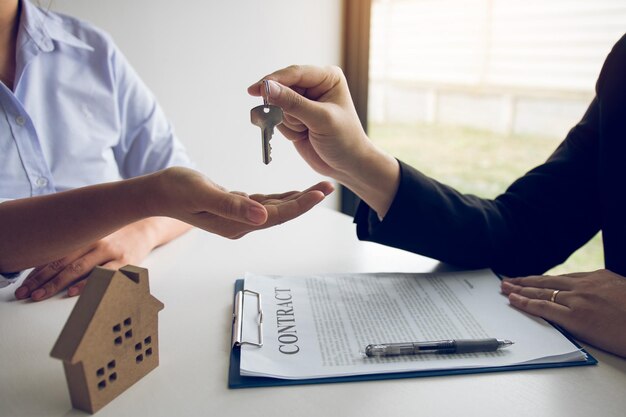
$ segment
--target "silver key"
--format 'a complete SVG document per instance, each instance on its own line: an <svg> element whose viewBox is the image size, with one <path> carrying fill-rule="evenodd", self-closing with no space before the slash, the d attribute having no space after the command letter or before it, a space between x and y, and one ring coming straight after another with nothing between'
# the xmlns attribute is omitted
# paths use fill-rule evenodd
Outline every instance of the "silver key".
<svg viewBox="0 0 626 417"><path fill-rule="evenodd" d="M261 128L262 132L262 150L263 162L267 165L271 160L271 148L270 141L274 132L274 127L282 122L283 118L283 112L280 107L269 104L266 98L269 93L269 87L267 81L265 81L266 94L264 97L264 104L253 108L251 111L251 123Z"/></svg>

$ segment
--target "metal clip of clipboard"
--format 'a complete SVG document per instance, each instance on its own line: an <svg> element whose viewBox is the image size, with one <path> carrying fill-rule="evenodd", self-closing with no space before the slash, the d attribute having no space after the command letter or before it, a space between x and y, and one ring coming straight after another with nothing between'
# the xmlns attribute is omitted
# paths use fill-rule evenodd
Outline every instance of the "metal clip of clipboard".
<svg viewBox="0 0 626 417"><path fill-rule="evenodd" d="M232 346L250 345L258 347L263 347L263 314L261 302L261 294L251 290L245 289L237 292L235 296L235 303L233 317ZM242 340L243 336L243 307L245 294L248 293L256 296L257 300L258 320L258 342L254 342Z"/></svg>

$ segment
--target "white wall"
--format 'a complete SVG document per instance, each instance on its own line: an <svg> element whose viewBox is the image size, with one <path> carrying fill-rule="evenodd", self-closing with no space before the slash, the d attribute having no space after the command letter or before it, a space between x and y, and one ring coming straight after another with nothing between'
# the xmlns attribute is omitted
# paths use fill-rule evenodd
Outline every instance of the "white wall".
<svg viewBox="0 0 626 417"><path fill-rule="evenodd" d="M248 96L246 87L268 73L291 64L338 65L340 60L342 2L338 0L241 0L227 1L188 0L179 2L162 0L52 0L51 9L90 21L110 33L135 68L156 95L199 168L215 181L228 188L249 192L279 192L306 187L322 179L301 160L289 142L277 130L273 140L273 160L268 167L261 162L261 147L260 130L250 123L249 109L262 103L261 99ZM335 206L338 200L336 196L325 204Z"/></svg>

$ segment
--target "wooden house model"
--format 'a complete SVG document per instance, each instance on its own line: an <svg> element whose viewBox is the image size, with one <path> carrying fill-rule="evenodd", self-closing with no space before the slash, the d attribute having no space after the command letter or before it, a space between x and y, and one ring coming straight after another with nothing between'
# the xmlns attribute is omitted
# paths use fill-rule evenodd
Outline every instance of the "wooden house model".
<svg viewBox="0 0 626 417"><path fill-rule="evenodd" d="M98 267L90 274L86 285L51 352L51 356L62 360L73 407L93 414L152 370L158 366L158 313L165 306L150 294L147 269L129 265L117 271Z"/></svg>

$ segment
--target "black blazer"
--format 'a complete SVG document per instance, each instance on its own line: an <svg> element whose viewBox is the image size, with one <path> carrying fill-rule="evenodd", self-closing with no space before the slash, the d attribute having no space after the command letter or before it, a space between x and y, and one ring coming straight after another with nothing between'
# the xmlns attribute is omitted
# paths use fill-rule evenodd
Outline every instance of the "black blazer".
<svg viewBox="0 0 626 417"><path fill-rule="evenodd" d="M507 276L522 276L542 273L565 260L602 229L606 268L626 277L626 34L614 47L605 62L596 86L596 95L580 123L575 126L548 160L513 183L504 193L493 200L463 194L426 176L402 162L400 185L391 207L383 221L379 222L375 213L363 202L359 205L355 218L358 237L422 254L449 263L468 268L489 267Z"/></svg>

